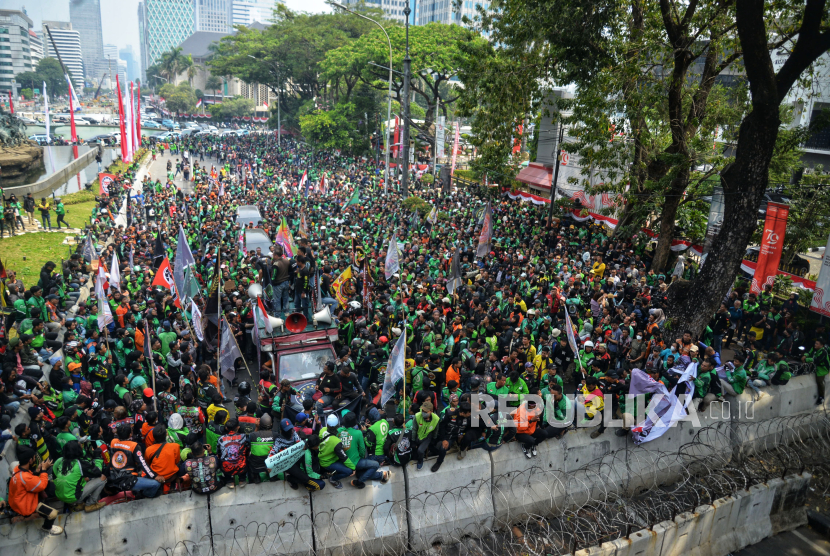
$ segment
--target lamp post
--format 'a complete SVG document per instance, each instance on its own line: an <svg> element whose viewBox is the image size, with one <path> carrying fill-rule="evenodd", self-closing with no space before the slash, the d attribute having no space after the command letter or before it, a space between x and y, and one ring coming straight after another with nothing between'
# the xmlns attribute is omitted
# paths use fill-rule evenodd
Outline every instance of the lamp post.
<svg viewBox="0 0 830 556"><path fill-rule="evenodd" d="M278 118L278 145L281 145L281 105L280 107L281 99L281 85L277 92ZM251 55L247 55L248 57L258 61L261 59ZM274 74L280 83L279 76L279 72L275 71ZM275 66L274 66L269 62L265 61L273 70Z"/></svg>
<svg viewBox="0 0 830 556"><path fill-rule="evenodd" d="M402 98L403 128L402 144L403 150L403 164L404 170L401 183L401 194L404 199L408 194L410 145L409 144L410 130L410 92L411 70L411 60L409 52L409 17L411 13L409 0L406 0L404 12L405 18L406 41L405 54L403 62L404 77L403 80L403 100Z"/></svg>
<svg viewBox="0 0 830 556"><path fill-rule="evenodd" d="M389 162L388 127L391 116L392 82L392 50L391 41L388 34L383 26L377 21L364 15L354 11L339 3L332 0L327 0L327 4L341 9L377 25L383 32L387 39L389 50L388 104L386 124L384 133L384 137L387 148L385 150L384 187L384 193L388 192L389 176ZM407 2L407 11L409 10ZM407 58L408 56L408 48L407 50Z"/></svg>

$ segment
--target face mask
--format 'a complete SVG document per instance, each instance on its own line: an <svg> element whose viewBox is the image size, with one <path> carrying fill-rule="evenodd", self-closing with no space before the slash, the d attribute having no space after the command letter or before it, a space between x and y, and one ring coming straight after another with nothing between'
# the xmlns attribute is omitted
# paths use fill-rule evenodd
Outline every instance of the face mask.
<svg viewBox="0 0 830 556"><path fill-rule="evenodd" d="M672 353L676 353L677 349L676 348L672 346L671 349L670 347Z"/></svg>
<svg viewBox="0 0 830 556"><path fill-rule="evenodd" d="M637 335L636 339L641 340L642 340L642 336L641 335Z"/></svg>

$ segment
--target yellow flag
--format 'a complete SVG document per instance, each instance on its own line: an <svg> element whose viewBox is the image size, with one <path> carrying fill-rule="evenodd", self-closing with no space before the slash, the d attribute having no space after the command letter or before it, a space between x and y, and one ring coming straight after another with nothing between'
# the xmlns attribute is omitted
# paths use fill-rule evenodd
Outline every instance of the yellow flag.
<svg viewBox="0 0 830 556"><path fill-rule="evenodd" d="M345 283L352 278L352 270L350 265L334 282L332 285L336 298L341 306L345 308L348 300L346 296L342 294L342 289Z"/></svg>

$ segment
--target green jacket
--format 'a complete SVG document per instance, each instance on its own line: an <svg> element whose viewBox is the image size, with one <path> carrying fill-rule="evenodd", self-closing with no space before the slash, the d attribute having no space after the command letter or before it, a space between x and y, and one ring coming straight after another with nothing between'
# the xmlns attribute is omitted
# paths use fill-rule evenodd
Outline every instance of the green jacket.
<svg viewBox="0 0 830 556"><path fill-rule="evenodd" d="M55 211L57 215L64 215L66 214L66 210L63 203L59 202L56 207Z"/></svg>
<svg viewBox="0 0 830 556"><path fill-rule="evenodd" d="M367 451L362 431L358 429L352 428L340 427L338 430L339 437L343 447L349 459L345 464L348 468L355 469L357 462L361 459L366 457Z"/></svg>
<svg viewBox="0 0 830 556"><path fill-rule="evenodd" d="M747 383L747 376L746 371L742 365L732 371L727 371L727 380L738 395L743 393Z"/></svg>
<svg viewBox="0 0 830 556"><path fill-rule="evenodd" d="M813 347L806 355L805 362L812 363L816 366L816 376L821 377L827 375L830 370L830 358L828 355L828 350L826 346L817 350Z"/></svg>

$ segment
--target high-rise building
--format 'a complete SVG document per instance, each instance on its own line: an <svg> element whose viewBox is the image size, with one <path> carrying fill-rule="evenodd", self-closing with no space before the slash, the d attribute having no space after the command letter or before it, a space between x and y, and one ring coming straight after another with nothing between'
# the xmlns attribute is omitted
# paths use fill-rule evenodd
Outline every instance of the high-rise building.
<svg viewBox="0 0 830 556"><path fill-rule="evenodd" d="M28 29L32 67L36 67L37 63L44 57L43 43L40 35L32 29Z"/></svg>
<svg viewBox="0 0 830 556"><path fill-rule="evenodd" d="M181 43L194 32L194 0L140 0L138 7L139 33L142 75L144 79L147 68L160 60L162 54Z"/></svg>
<svg viewBox="0 0 830 556"><path fill-rule="evenodd" d="M100 0L70 0L69 4L70 12L70 21L74 30L78 31L80 35L82 56L86 80L90 83L98 81L105 70L106 66L103 55L103 35L101 15L101 5Z"/></svg>
<svg viewBox="0 0 830 556"><path fill-rule="evenodd" d="M363 5L374 8L382 8L385 18L397 21L401 23L405 23L405 16L404 11L406 3L405 0L344 0L343 4L349 6L358 6ZM410 7L411 13L409 22L414 24L413 14L415 13L415 0L410 0Z"/></svg>
<svg viewBox="0 0 830 556"><path fill-rule="evenodd" d="M477 7L480 6L488 10L490 4L489 0L463 0L459 8L456 9L454 0L418 0L417 12L417 16L416 20L418 25L424 25L431 22L438 22L448 24L462 24L462 18L465 16L472 19L477 15Z"/></svg>
<svg viewBox="0 0 830 556"><path fill-rule="evenodd" d="M59 58L55 50L56 45L61 60L70 73L74 86L79 89L83 87L84 79L84 68L81 45L80 33L72 27L71 22L42 21L44 29L42 35L45 44L44 53L49 57ZM51 43L54 39L55 46ZM51 41L49 34L51 32Z"/></svg>
<svg viewBox="0 0 830 556"><path fill-rule="evenodd" d="M232 8L234 25L250 25L255 22L268 23L273 19L273 11L278 3L284 3L284 0L233 0L233 4Z"/></svg>
<svg viewBox="0 0 830 556"><path fill-rule="evenodd" d="M233 0L194 0L194 31L215 32L226 33L232 31L233 19L232 4Z"/></svg>
<svg viewBox="0 0 830 556"><path fill-rule="evenodd" d="M20 73L33 70L29 34L29 30L33 27L33 22L24 12L16 10L0 10L0 91L20 90L14 83L15 76ZM31 84L19 84L28 88Z"/></svg>
<svg viewBox="0 0 830 556"><path fill-rule="evenodd" d="M127 76L129 80L134 81L140 78L141 73L132 45L126 45L128 46L118 51L119 59L124 60L127 65Z"/></svg>

